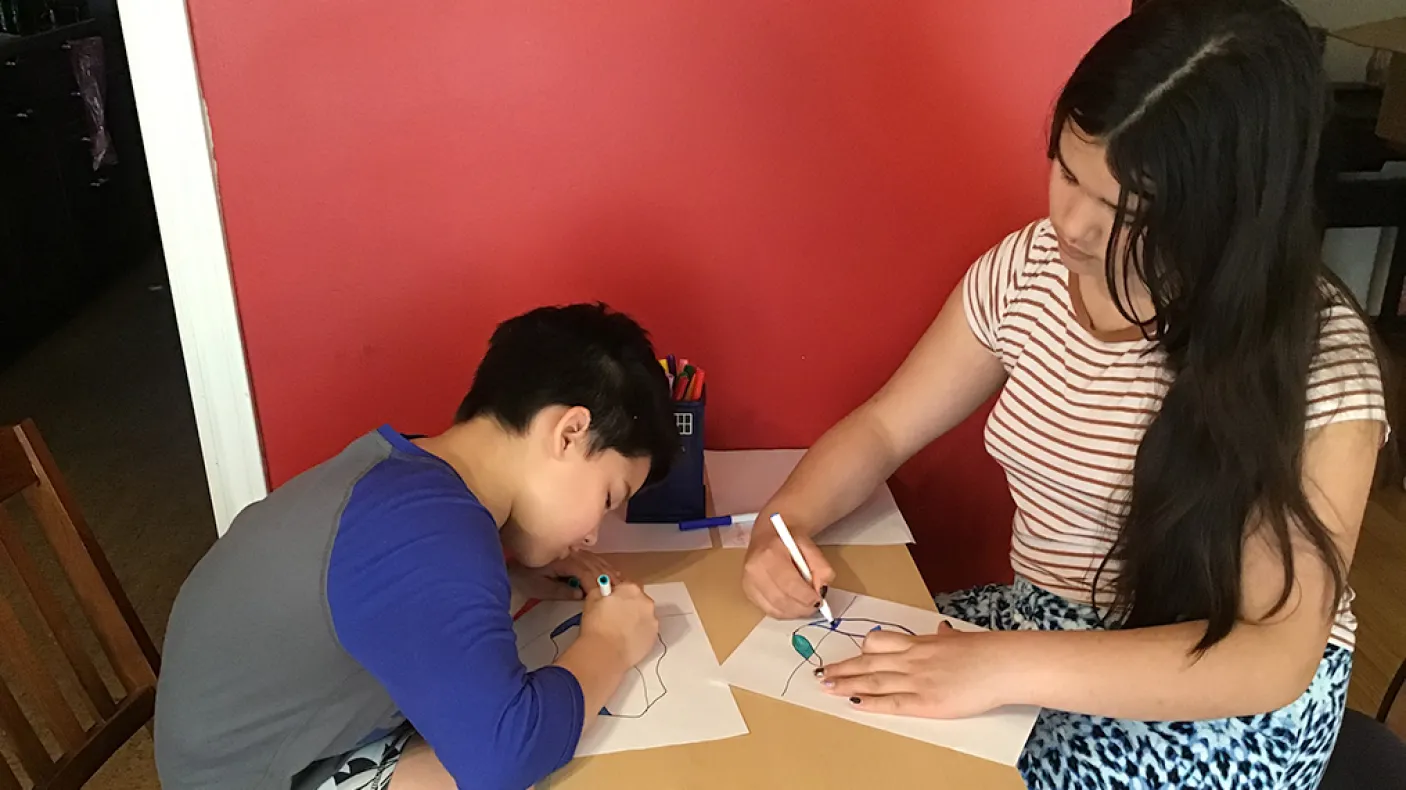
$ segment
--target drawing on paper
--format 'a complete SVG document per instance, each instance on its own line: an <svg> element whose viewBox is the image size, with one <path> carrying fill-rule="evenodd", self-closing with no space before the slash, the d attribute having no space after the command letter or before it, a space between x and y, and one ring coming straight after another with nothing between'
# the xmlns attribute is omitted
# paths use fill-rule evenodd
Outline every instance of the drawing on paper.
<svg viewBox="0 0 1406 790"><path fill-rule="evenodd" d="M604 704L596 721L583 735L575 753L577 757L706 741L737 736L747 731L730 689L722 680L718 663L686 585L675 582L646 585L643 590L654 600L660 630L649 654L625 675L619 688ZM517 616L514 626L519 657L529 672L556 662L581 635L582 601L543 601Z"/></svg>
<svg viewBox="0 0 1406 790"><path fill-rule="evenodd" d="M659 645L643 663L632 668L633 677L622 685L622 693L618 692L607 705L599 711L599 715L623 718L641 718L669 693L660 668L668 653L668 646L662 635L655 637ZM579 633L582 615L578 613L569 617L550 632L548 637L553 646L553 653L548 663L554 663L574 639L575 634L568 635L573 628ZM679 613L671 616L682 616L687 613ZM650 660L657 651L657 659Z"/></svg>
<svg viewBox="0 0 1406 790"><path fill-rule="evenodd" d="M845 699L829 693L811 675L811 670L858 656L865 638L876 629L915 636L934 634L944 620L960 630L979 630L976 626L946 618L935 612L833 588L826 597L838 617L834 624L818 618L799 622L763 618L723 664L723 675L732 685L856 723L1015 766L1039 712L1039 708L1010 706L965 719L941 720L879 715L857 709Z"/></svg>
<svg viewBox="0 0 1406 790"><path fill-rule="evenodd" d="M864 638L871 632L884 630L902 633L912 636L916 635L914 631L903 625L863 617L847 618L842 611L840 616L832 622L820 619L799 626L791 633L791 647L802 659L792 670L783 687L782 696L786 695L795 676L803 667L823 668L828 662L819 649L833 636L843 637L845 656L831 658L828 663L833 663L853 657L862 647ZM852 599L845 611L854 604ZM849 650L850 646L854 647L854 653Z"/></svg>

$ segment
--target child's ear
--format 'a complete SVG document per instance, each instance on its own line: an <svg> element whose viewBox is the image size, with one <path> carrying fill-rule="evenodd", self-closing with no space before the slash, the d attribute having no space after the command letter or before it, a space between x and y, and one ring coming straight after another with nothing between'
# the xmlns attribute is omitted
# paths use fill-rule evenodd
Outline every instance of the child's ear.
<svg viewBox="0 0 1406 790"><path fill-rule="evenodd" d="M589 410L581 406L574 406L564 412L558 422L556 449L562 456L575 449L584 452L587 447L591 418Z"/></svg>

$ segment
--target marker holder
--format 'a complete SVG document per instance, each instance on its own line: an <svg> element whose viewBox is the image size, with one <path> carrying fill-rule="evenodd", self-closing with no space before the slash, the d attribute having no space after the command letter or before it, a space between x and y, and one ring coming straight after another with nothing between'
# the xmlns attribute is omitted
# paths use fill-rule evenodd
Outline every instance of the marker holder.
<svg viewBox="0 0 1406 790"><path fill-rule="evenodd" d="M674 401L674 420L679 433L681 449L668 476L662 480L639 491L631 500L627 508L626 521L632 523L673 523L705 517L707 507L704 480L704 421L707 387L705 383L703 394L697 401Z"/></svg>

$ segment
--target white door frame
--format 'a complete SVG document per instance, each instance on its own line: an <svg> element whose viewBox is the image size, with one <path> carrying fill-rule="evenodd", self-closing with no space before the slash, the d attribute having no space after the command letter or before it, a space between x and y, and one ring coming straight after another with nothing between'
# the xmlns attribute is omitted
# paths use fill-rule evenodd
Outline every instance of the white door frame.
<svg viewBox="0 0 1406 790"><path fill-rule="evenodd" d="M164 253L217 530L222 535L239 510L267 494L267 482L217 194L215 164L200 87L185 0L117 0Z"/></svg>

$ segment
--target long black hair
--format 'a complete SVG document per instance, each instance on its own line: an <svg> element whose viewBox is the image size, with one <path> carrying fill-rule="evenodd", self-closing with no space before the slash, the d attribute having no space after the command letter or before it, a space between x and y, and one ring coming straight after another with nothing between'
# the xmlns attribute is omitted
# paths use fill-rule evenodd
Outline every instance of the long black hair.
<svg viewBox="0 0 1406 790"><path fill-rule="evenodd" d="M1066 127L1106 145L1108 166L1120 185L1119 209L1107 248L1109 289L1124 316L1140 325L1164 355L1173 380L1137 452L1124 524L1093 585L1113 561L1118 564L1112 606L1124 628L1205 619L1209 624L1194 652L1202 652L1227 636L1240 615L1242 546L1253 518L1283 557L1283 589L1271 614L1287 604L1295 575L1291 541L1301 535L1330 570L1336 602L1344 593L1346 568L1330 532L1308 503L1301 478L1309 376L1327 307L1351 302L1323 267L1314 210L1315 167L1328 98L1317 41L1299 13L1281 0L1150 0L1108 32L1083 58L1057 101L1048 143L1052 159ZM1155 315L1134 316L1126 298L1134 277L1150 293Z"/></svg>

